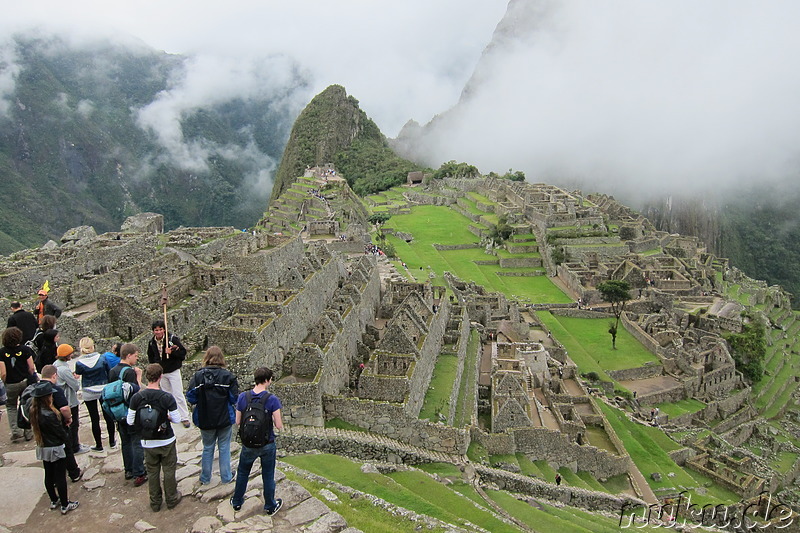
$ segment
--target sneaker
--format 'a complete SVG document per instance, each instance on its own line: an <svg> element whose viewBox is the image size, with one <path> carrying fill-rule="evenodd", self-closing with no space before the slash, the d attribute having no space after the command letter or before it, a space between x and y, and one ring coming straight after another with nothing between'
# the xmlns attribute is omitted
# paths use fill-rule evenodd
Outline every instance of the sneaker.
<svg viewBox="0 0 800 533"><path fill-rule="evenodd" d="M279 498L275 500L276 502L276 506L271 510L267 510L265 509L267 515L270 516L274 515L282 506L282 499Z"/></svg>
<svg viewBox="0 0 800 533"><path fill-rule="evenodd" d="M116 450L118 449L118 445L116 441L115 442L111 442L109 445L109 448L112 450Z"/></svg>
<svg viewBox="0 0 800 533"><path fill-rule="evenodd" d="M147 475L141 475L143 476L139 476L134 479L134 487L138 487L144 484L148 481L148 479Z"/></svg>
<svg viewBox="0 0 800 533"><path fill-rule="evenodd" d="M241 510L242 506L241 504L239 505L234 504L233 502L233 498L231 498L230 501L230 503L235 512Z"/></svg>
<svg viewBox="0 0 800 533"><path fill-rule="evenodd" d="M191 427L191 424L189 420L183 420L182 423L183 427L188 429L189 428Z"/></svg>
<svg viewBox="0 0 800 533"><path fill-rule="evenodd" d="M24 431L24 437L25 441L31 441L33 438L33 434L32 430L27 429L25 430Z"/></svg>
<svg viewBox="0 0 800 533"><path fill-rule="evenodd" d="M78 482L79 481L83 478L84 472L83 470L80 470L78 475L74 477L70 477L71 481L74 483Z"/></svg>
<svg viewBox="0 0 800 533"><path fill-rule="evenodd" d="M103 446L92 446L91 448L90 446L90 451L96 452L100 452L104 451L104 450Z"/></svg>
<svg viewBox="0 0 800 533"><path fill-rule="evenodd" d="M169 502L167 505L167 510L172 509L176 507L180 502L182 499L182 493L178 492L176 496L176 500L170 504Z"/></svg>
<svg viewBox="0 0 800 533"><path fill-rule="evenodd" d="M51 501L49 507L50 510L54 510L60 506L60 502L57 500L55 501Z"/></svg>
<svg viewBox="0 0 800 533"><path fill-rule="evenodd" d="M134 478L133 474L129 472L125 472L124 475L124 479L126 480L130 480Z"/></svg>
<svg viewBox="0 0 800 533"><path fill-rule="evenodd" d="M79 505L79 502L75 501L72 501L68 502L67 506L61 506L61 514L63 515L67 513L72 510L76 509Z"/></svg>
<svg viewBox="0 0 800 533"><path fill-rule="evenodd" d="M73 454L77 455L87 453L91 450L90 447L89 447L85 445L80 445L79 449Z"/></svg>

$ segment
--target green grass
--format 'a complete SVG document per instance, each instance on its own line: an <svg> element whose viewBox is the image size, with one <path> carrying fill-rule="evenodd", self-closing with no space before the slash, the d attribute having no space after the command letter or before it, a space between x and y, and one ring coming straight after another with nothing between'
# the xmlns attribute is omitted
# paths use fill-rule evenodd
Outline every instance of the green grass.
<svg viewBox="0 0 800 533"><path fill-rule="evenodd" d="M476 330L472 330L469 335L464 368L458 394L454 422L454 427L466 427L472 423L474 404L475 390L477 386L476 365L476 358L478 357L479 335Z"/></svg>
<svg viewBox="0 0 800 533"><path fill-rule="evenodd" d="M488 461L488 454L485 447L477 441L471 441L467 451L467 457L472 461L478 463L483 463Z"/></svg>
<svg viewBox="0 0 800 533"><path fill-rule="evenodd" d="M740 497L731 491L710 483L709 479L698 473L680 467L670 458L665 447L669 441L676 449L681 446L673 442L657 428L653 428L629 421L621 411L602 402L598 402L604 414L621 440L625 443L628 453L653 490L673 488L679 490L678 487L694 488L708 484L706 496L693 493L693 500L701 505L705 503L730 503L739 501ZM662 481L656 482L650 476L654 471L662 474ZM663 437L658 436L653 430L658 431ZM674 477L669 477L668 473L675 473Z"/></svg>
<svg viewBox="0 0 800 533"><path fill-rule="evenodd" d="M571 301L547 276L523 277L498 276L499 267L495 265L477 265L473 262L497 259L486 254L481 247L462 250L437 251L432 244L477 244L479 239L466 228L472 224L467 218L447 207L439 206L414 206L410 215L394 215L386 225L396 230L411 233L414 238L410 244L391 235L386 238L395 248L398 256L406 262L411 273L419 281L427 281L429 268L436 274L436 281L440 283L444 272L449 271L463 280L474 281L492 292L502 292L510 297L525 302L567 303ZM512 254L502 250L509 257L538 256L540 254ZM531 271L541 269L531 267Z"/></svg>
<svg viewBox="0 0 800 533"><path fill-rule="evenodd" d="M695 399L686 399L675 402L668 402L656 404L660 411L672 417L676 417L686 413L694 413L699 411L704 408L707 404Z"/></svg>
<svg viewBox="0 0 800 533"><path fill-rule="evenodd" d="M435 421L439 420L439 412L447 419L449 409L449 402L450 396L455 379L458 366L458 357L451 354L440 354L437 359L430 385L426 393L422 408L420 412L419 418Z"/></svg>
<svg viewBox="0 0 800 533"><path fill-rule="evenodd" d="M540 471L544 479L550 482L554 482L556 471L544 460L537 460L533 462L533 463Z"/></svg>
<svg viewBox="0 0 800 533"><path fill-rule="evenodd" d="M470 505L466 505L461 495L449 489L429 476L419 471L410 470L390 473L386 477L390 478L421 500L426 504L434 509L436 514L424 513L450 523L462 525L464 520L493 532L518 532L519 529L500 520L493 514L484 509Z"/></svg>
<svg viewBox="0 0 800 533"><path fill-rule="evenodd" d="M611 380L604 370L616 370L639 367L648 362L657 362L659 360L621 326L616 340L617 350L612 349L611 338L608 332L608 325L614 319L593 319L556 316L548 312L537 312L538 316L568 351L570 356L582 373L594 371L607 380Z"/></svg>
<svg viewBox="0 0 800 533"><path fill-rule="evenodd" d="M541 479L544 479L544 476L541 471L529 457L522 453L515 453L517 463L520 467L522 473L529 476L534 477Z"/></svg>
<svg viewBox="0 0 800 533"><path fill-rule="evenodd" d="M340 491L333 487L303 477L287 471L287 478L298 483L324 503L327 507L341 515L350 527L354 527L364 531L379 533L414 533L419 531L420 523L407 520L375 505L365 498L351 498L349 494ZM338 501L332 502L320 496L321 489L327 489L338 496Z"/></svg>
<svg viewBox="0 0 800 533"><path fill-rule="evenodd" d="M770 466L772 467L782 474L786 474L790 469L798 458L798 454L796 453L785 451L779 451L776 458L770 462Z"/></svg>
<svg viewBox="0 0 800 533"><path fill-rule="evenodd" d="M633 489L627 474L620 474L609 478L605 481L600 481L600 483L605 489L607 493L617 494Z"/></svg>
<svg viewBox="0 0 800 533"><path fill-rule="evenodd" d="M618 531L617 520L566 507L558 508L540 503L541 509L519 500L506 492L494 490L488 490L487 495L511 515L535 531L544 532L575 532L612 533Z"/></svg>

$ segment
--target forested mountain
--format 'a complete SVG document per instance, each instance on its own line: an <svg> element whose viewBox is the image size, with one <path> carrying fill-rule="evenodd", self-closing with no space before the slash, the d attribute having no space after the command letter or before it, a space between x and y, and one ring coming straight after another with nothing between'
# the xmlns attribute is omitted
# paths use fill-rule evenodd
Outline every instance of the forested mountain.
<svg viewBox="0 0 800 533"><path fill-rule="evenodd" d="M399 157L389 147L387 140L378 127L359 107L359 102L340 85L332 85L313 98L300 114L293 127L278 170L272 192L272 199L277 198L298 176L302 175L305 167L333 163L355 192L362 195L384 190L404 182L409 171L418 170L422 167Z"/></svg>
<svg viewBox="0 0 800 533"><path fill-rule="evenodd" d="M66 229L80 225L93 225L98 232L116 229L127 215L141 211L163 212L168 228L183 225L233 225L241 228L254 224L264 209L270 191L271 179L297 111L290 96L307 89L303 77L297 73L275 86L263 86L256 96L219 96L205 104L180 101L180 91L185 91L192 58L161 53L141 44L125 45L102 42L75 44L56 37L14 37L0 51L0 75L7 83L0 95L0 253L42 244L48 239L58 239Z"/></svg>

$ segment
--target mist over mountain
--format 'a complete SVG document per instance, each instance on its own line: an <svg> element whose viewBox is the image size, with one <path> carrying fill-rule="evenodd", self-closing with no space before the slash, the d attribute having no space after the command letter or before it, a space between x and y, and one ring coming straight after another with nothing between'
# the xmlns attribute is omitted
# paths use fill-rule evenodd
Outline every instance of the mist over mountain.
<svg viewBox="0 0 800 533"><path fill-rule="evenodd" d="M452 159L475 164L484 172L513 168L524 171L528 180L610 194L651 216L658 229L700 236L719 255L727 256L749 274L800 293L800 275L789 272L797 248L794 230L800 223L786 199L800 197L800 108L796 104L800 73L786 68L784 58L800 53L800 38L792 26L800 13L800 4L782 1L765 4L718 2L639 3L622 0L608 2L600 9L589 1L511 0L458 102L423 125L410 120L391 144L402 156L431 167ZM775 246L771 254L753 253L769 242Z"/></svg>
<svg viewBox="0 0 800 533"><path fill-rule="evenodd" d="M245 228L255 223L264 210L271 189L273 176L293 121L307 97L306 75L283 55L264 58L260 64L234 65L209 59L166 54L132 41L122 44L105 40L77 42L60 37L24 34L3 41L0 47L0 173L3 177L0 200L0 254L59 238L65 230L78 225L92 225L99 232L118 228L124 217L139 211L163 212L167 225L231 225Z"/></svg>

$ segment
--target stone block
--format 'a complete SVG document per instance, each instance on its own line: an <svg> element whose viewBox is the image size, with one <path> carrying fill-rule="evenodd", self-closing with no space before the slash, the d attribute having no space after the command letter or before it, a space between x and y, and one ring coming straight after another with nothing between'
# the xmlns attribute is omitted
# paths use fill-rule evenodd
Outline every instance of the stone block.
<svg viewBox="0 0 800 533"><path fill-rule="evenodd" d="M293 526L297 526L308 523L329 512L328 507L318 499L314 498L309 498L294 506L281 517L286 520Z"/></svg>

